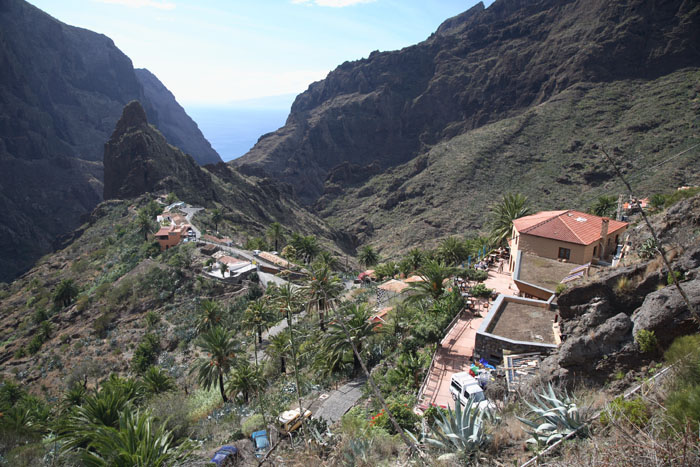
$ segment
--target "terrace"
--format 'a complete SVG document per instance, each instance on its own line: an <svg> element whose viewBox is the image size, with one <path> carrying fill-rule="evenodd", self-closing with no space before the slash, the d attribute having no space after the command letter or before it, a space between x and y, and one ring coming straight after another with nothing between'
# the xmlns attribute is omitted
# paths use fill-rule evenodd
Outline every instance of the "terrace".
<svg viewBox="0 0 700 467"><path fill-rule="evenodd" d="M513 272L513 281L520 293L543 300L548 300L555 292L557 285L574 272L574 274L586 275L588 272L589 265L580 266L575 264L563 262L518 251L516 261L515 268Z"/></svg>
<svg viewBox="0 0 700 467"><path fill-rule="evenodd" d="M500 295L493 304L488 314L477 331L474 354L478 357L485 358L490 361L502 361L504 350L519 353L527 353L532 352L547 353L556 348L560 341L556 319L555 305L548 301L535 300L510 296Z"/></svg>

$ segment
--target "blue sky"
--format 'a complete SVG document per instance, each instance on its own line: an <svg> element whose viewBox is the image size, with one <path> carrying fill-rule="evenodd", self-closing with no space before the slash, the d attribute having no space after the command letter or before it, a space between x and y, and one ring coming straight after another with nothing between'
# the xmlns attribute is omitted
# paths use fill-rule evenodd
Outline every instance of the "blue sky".
<svg viewBox="0 0 700 467"><path fill-rule="evenodd" d="M324 78L328 72L345 61L366 57L374 50L395 50L424 40L446 19L464 11L479 2L472 0L154 0L28 0L33 4L65 23L86 28L107 35L132 59L134 66L147 68L159 77L183 105L226 106L232 102L270 96L301 93L312 82Z"/></svg>

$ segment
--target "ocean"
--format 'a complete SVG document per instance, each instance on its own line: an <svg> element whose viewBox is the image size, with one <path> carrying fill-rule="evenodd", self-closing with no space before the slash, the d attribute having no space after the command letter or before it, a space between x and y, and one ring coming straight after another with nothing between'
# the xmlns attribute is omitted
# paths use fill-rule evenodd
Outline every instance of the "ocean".
<svg viewBox="0 0 700 467"><path fill-rule="evenodd" d="M237 158L245 154L257 141L263 134L274 131L284 125L294 96L286 97L288 104L284 106L284 101L271 106L266 106L264 101L249 101L225 107L211 107L187 106L186 110L190 117L195 121L206 138L221 157L226 162Z"/></svg>

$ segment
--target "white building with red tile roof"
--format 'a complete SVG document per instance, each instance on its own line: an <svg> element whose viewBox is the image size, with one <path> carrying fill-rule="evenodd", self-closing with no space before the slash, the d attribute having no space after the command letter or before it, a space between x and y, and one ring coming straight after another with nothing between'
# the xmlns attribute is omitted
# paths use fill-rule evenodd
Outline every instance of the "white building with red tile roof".
<svg viewBox="0 0 700 467"><path fill-rule="evenodd" d="M607 260L615 253L617 246L622 240L622 235L628 227L628 223L597 216L573 210L544 211L514 220L512 233L510 241L511 251L510 271L513 271L518 250L546 258L565 261L577 264L586 264L595 259Z"/></svg>

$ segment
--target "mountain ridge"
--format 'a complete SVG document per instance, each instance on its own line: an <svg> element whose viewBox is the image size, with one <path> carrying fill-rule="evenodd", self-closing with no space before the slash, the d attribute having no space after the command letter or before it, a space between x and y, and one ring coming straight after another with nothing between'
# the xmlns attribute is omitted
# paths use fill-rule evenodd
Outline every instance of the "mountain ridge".
<svg viewBox="0 0 700 467"><path fill-rule="evenodd" d="M0 5L0 210L5 214L0 233L7 245L0 259L0 280L9 280L27 269L38 258L60 243L60 238L80 225L82 216L90 212L102 200L103 148L125 104L134 99L142 101L148 117L163 125L163 134L177 142L199 142L184 147L197 159L197 146L205 150L200 163L221 162L193 122L184 113L170 117L183 109L175 102L171 102L172 94L163 92L155 78L145 72L135 72L131 60L116 47L111 39L104 35L64 24L23 0L4 0Z"/></svg>
<svg viewBox="0 0 700 467"><path fill-rule="evenodd" d="M681 0L658 5L636 0L623 5L600 1L593 2L541 0L533 2L498 0L487 8L479 5L447 21L424 42L397 51L372 53L368 58L340 65L323 80L312 84L296 98L285 126L261 138L254 148L241 158L231 162L246 173L275 176L293 185L301 200L311 205L323 194L325 177L338 165L348 162L362 166L377 162L385 169L407 162L441 141L540 104L577 82L604 82L633 78L655 78L684 67L700 65L700 52L696 45L700 39L700 8Z"/></svg>

